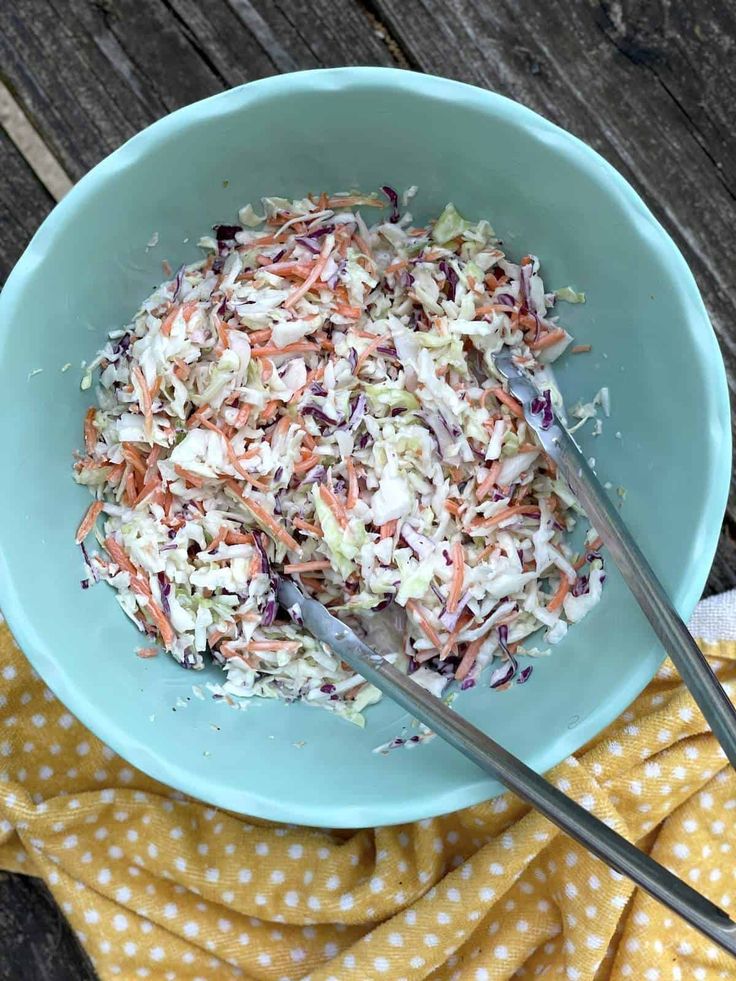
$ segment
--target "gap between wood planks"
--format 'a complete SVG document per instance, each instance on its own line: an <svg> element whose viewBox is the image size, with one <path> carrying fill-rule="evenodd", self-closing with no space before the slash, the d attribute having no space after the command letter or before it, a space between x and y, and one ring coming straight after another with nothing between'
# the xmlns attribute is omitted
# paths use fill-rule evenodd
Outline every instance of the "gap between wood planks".
<svg viewBox="0 0 736 981"><path fill-rule="evenodd" d="M15 100L7 87L0 80L0 123L12 141L38 178L57 202L71 189L73 183L36 131L22 109Z"/></svg>

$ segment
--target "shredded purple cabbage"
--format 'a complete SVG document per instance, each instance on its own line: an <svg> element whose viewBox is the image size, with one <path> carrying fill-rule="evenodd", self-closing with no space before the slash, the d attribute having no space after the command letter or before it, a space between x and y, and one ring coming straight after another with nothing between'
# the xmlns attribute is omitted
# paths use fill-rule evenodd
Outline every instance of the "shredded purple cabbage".
<svg viewBox="0 0 736 981"><path fill-rule="evenodd" d="M448 288L448 295L449 299L454 301L459 280L458 275L448 261L443 259L439 263L439 267L447 280Z"/></svg>
<svg viewBox="0 0 736 981"><path fill-rule="evenodd" d="M256 530L253 534L255 545L261 559L261 572L267 575L271 574L270 564L265 546L264 546L262 538L262 533Z"/></svg>
<svg viewBox="0 0 736 981"><path fill-rule="evenodd" d="M216 239L218 242L225 242L234 241L237 233L243 230L242 226L238 225L218 224L213 226Z"/></svg>
<svg viewBox="0 0 736 981"><path fill-rule="evenodd" d="M172 303L178 303L180 299L180 295L186 269L186 267L183 263L178 270L175 277L175 287L172 298Z"/></svg>
<svg viewBox="0 0 736 981"><path fill-rule="evenodd" d="M365 396L362 392L355 401L351 405L351 410L348 422L348 427L349 431L355 431L360 423L366 411L366 400Z"/></svg>
<svg viewBox="0 0 736 981"><path fill-rule="evenodd" d="M304 485L312 483L318 483L324 480L327 474L326 468L321 464L317 464L307 472L302 480L302 484Z"/></svg>
<svg viewBox="0 0 736 981"><path fill-rule="evenodd" d="M301 411L303 416L310 415L319 421L327 425L333 426L337 425L339 420L336 420L329 416L317 405L310 404L304 407Z"/></svg>
<svg viewBox="0 0 736 981"><path fill-rule="evenodd" d="M396 223L400 220L399 201L398 194L393 188L388 185L384 185L379 189L386 195L390 202L391 206L391 213L388 219L390 223Z"/></svg>
<svg viewBox="0 0 736 981"><path fill-rule="evenodd" d="M517 684L520 685L526 683L531 675L533 670L533 666L529 665L521 671L517 680Z"/></svg>
<svg viewBox="0 0 736 981"><path fill-rule="evenodd" d="M169 618L171 613L169 601L169 597L171 589L171 585L164 572L158 572L157 575L159 586L161 599L161 603L164 614Z"/></svg>
<svg viewBox="0 0 736 981"><path fill-rule="evenodd" d="M545 431L549 430L554 422L554 415L551 400L551 394L550 390L545 390L542 395L533 399L530 404L530 410L535 415L541 415L542 419L541 424L541 428Z"/></svg>

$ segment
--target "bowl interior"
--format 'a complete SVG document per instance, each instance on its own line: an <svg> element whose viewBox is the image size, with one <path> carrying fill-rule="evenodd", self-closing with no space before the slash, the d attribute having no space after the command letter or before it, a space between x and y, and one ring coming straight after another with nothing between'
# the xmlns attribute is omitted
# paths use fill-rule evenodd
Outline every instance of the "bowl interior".
<svg viewBox="0 0 736 981"><path fill-rule="evenodd" d="M70 479L72 451L80 445L82 414L92 399L79 389L80 361L92 358L110 329L123 325L162 276L162 258L174 265L197 258L196 240L216 221L233 221L239 206L267 194L300 196L310 191L419 186L413 215L421 223L450 200L469 217L488 217L513 257L530 250L539 255L548 289L571 284L587 293L587 305L559 305L561 320L593 353L566 359L558 374L569 405L608 385L613 409L600 437L581 436L603 479L627 491L622 512L683 613L688 615L704 583L715 546L728 477L728 435L723 367L695 285L677 250L628 186L594 153L544 120L507 100L455 83L392 71L362 69L305 73L256 83L180 111L135 138L86 177L46 222L17 267L0 301L0 368L6 465L0 474L2 603L19 641L47 682L79 717L121 754L151 775L221 807L275 819L343 827L398 822L442 812L489 797L500 788L439 740L384 756L370 752L411 721L387 700L370 710L364 731L305 706L254 701L242 712L194 695L191 686L221 679L219 670L190 674L163 657L143 662L132 653L141 639L104 586L82 592L82 565L72 537L89 496ZM499 693L481 687L463 695L454 707L536 768L547 768L583 743L622 710L655 671L663 653L614 569L600 605L547 658L536 661L530 684Z"/></svg>

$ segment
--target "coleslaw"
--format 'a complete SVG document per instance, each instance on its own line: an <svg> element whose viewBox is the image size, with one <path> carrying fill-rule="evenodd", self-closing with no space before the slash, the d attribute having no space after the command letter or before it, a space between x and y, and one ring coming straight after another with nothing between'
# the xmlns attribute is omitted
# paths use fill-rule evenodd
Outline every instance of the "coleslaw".
<svg viewBox="0 0 736 981"><path fill-rule="evenodd" d="M75 461L74 475L95 497L77 532L90 580L110 583L123 610L149 639L140 656L153 656L162 646L185 668L200 669L211 659L224 669L223 690L231 695L301 699L363 725L363 711L380 693L299 627L297 609L288 618L275 599L275 575L292 575L303 588L381 645L386 657L439 697L452 682L470 689L492 658L501 659L489 682L496 689L527 681L532 666L519 669L518 655L542 653L522 643L541 628L553 644L598 602L606 573L592 528L579 555L568 541L581 510L495 373L492 355L507 345L544 393L540 412L565 409L550 366L573 341L551 312L559 298L582 303L584 296L570 289L546 292L534 254L513 262L503 253L488 221L469 222L449 203L434 222L416 228L391 187L381 193L263 199L261 215L248 204L234 225L219 225L200 243L206 258L181 268L146 299L128 326L114 332L87 370L81 386L89 389L97 372L97 402L84 417L85 452ZM89 553L84 543L93 532L98 548Z"/></svg>

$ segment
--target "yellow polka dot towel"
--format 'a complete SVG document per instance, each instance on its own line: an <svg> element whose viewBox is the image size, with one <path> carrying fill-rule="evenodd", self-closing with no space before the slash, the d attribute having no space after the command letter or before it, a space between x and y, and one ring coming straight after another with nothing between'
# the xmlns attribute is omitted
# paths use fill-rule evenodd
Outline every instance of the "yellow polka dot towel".
<svg viewBox="0 0 736 981"><path fill-rule="evenodd" d="M337 833L270 824L223 813L181 795L135 771L86 730L63 707L30 668L3 625L0 634L0 867L44 877L103 979L221 979L369 981L411 979L479 981L543 977L603 981L711 981L736 978L736 962L509 795L443 817L402 826ZM559 785L724 908L736 916L736 778L670 663L666 661L655 680L612 727L551 774ZM732 694L736 694L736 593L702 604L692 626L711 662Z"/></svg>

